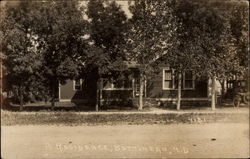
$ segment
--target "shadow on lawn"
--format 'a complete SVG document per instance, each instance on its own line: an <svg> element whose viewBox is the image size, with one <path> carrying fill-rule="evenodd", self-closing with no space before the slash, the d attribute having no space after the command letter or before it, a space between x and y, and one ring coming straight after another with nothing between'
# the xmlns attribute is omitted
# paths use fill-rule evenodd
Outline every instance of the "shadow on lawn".
<svg viewBox="0 0 250 159"><path fill-rule="evenodd" d="M49 103L45 104L46 103L32 103L24 106L22 111L30 111L34 112L45 111L74 111L91 112L95 111L95 106L93 105L78 105L78 106L70 104L57 102L53 110ZM122 111L130 112L131 111L137 111L137 107L136 106L116 105L108 105L110 106L105 106L99 107L99 111L113 112ZM206 110L211 109L211 107L208 103L204 105L181 105L181 110ZM156 108L162 110L176 110L176 106L174 103L170 105L154 106L150 106L146 105L144 106L142 111L151 111L151 110ZM5 104L4 107L0 107L4 110L15 111L20 111L20 107L19 105L9 104ZM228 103L222 103L217 105L216 108L222 109L227 108L233 108L233 104L230 102L226 102ZM248 105L240 105L240 107L248 107Z"/></svg>
<svg viewBox="0 0 250 159"><path fill-rule="evenodd" d="M76 110L76 108L74 107L55 107L53 110L51 107L45 106L35 106L29 105L31 106L24 106L22 111L69 111ZM4 109L2 110L16 111L20 111L20 107L18 106L14 106L10 105L1 109Z"/></svg>
<svg viewBox="0 0 250 159"><path fill-rule="evenodd" d="M80 106L72 105L61 105L57 103L55 107L53 109L49 104L45 105L43 104L37 105L35 102L34 104L24 105L22 112L23 111L37 112L42 111L78 111L91 112L95 111L95 106L93 105L78 105ZM136 111L137 109L136 107L126 106L101 106L103 107L99 107L99 111ZM20 106L15 104L15 105L10 104L6 105L6 104L2 107L2 110L16 111L20 111ZM145 110L147 110L150 108L146 107L145 106Z"/></svg>
<svg viewBox="0 0 250 159"><path fill-rule="evenodd" d="M199 105L181 105L181 110L195 110L193 109L200 110L206 110L211 109L211 108L210 104L205 104L201 105L197 104ZM232 101L228 102L218 103L216 106L216 108L220 109L235 108L233 105ZM167 105L162 105L157 107L158 109L167 110L176 110L176 105L174 104L171 104ZM240 107L248 107L248 105L246 104L240 104L239 108Z"/></svg>

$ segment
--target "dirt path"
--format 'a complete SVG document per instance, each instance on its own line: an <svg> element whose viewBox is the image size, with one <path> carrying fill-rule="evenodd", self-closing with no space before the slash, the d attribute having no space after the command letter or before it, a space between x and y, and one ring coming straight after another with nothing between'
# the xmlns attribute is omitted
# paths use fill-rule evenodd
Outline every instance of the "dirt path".
<svg viewBox="0 0 250 159"><path fill-rule="evenodd" d="M219 124L190 124L156 125L137 125L109 126L76 126L72 127L68 126L2 126L2 139L1 146L3 159L40 158L126 158L136 158L140 157L151 158L196 157L208 158L213 157L249 157L249 124L239 124L221 123Z"/></svg>

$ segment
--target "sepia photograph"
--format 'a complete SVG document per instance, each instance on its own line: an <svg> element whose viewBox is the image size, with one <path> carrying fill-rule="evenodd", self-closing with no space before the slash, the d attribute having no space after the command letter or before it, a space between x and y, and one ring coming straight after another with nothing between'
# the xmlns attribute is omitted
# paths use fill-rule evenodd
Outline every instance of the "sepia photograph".
<svg viewBox="0 0 250 159"><path fill-rule="evenodd" d="M245 0L62 0L1 0L0 5L0 82L1 126L1 159L118 159L123 158L127 159L198 158L250 158L249 106L250 102L249 17L249 1Z"/></svg>

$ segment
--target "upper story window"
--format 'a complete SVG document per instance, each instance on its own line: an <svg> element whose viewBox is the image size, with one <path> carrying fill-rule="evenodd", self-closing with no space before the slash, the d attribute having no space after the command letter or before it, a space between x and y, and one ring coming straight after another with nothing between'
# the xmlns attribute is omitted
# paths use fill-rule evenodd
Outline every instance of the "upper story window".
<svg viewBox="0 0 250 159"><path fill-rule="evenodd" d="M82 79L76 79L78 80L74 80L73 83L73 90L78 91L82 90Z"/></svg>
<svg viewBox="0 0 250 159"><path fill-rule="evenodd" d="M187 70L183 75L183 88L186 89L194 89L194 75L193 71L189 70Z"/></svg>

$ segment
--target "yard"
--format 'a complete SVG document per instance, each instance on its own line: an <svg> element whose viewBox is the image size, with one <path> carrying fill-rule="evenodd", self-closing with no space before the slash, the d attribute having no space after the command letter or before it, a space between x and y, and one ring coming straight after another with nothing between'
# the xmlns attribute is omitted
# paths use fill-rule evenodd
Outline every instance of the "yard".
<svg viewBox="0 0 250 159"><path fill-rule="evenodd" d="M160 124L183 123L202 123L225 122L237 122L248 121L249 117L249 111L248 107L244 106L238 108L228 107L218 107L214 112L208 107L203 107L193 108L187 107L182 110L178 111L173 109L169 109L157 107L147 107L142 111L138 111L132 108L120 110L116 109L102 110L97 112L89 110L87 111L78 110L71 106L58 107L53 111L50 110L49 107L40 107L36 109L32 108L32 109L27 106L25 111L20 112L11 110L2 110L1 113L2 125L36 125L38 124L47 125L102 125L103 124L108 125L133 124L131 125L146 124Z"/></svg>
<svg viewBox="0 0 250 159"><path fill-rule="evenodd" d="M234 157L241 157L245 158L249 157L249 111L248 107L233 108L234 107L219 107L213 111L208 107L192 108L188 108L178 111L171 109L164 109L155 107L147 108L143 111L131 110L105 110L97 112L93 111L82 111L60 107L52 111L49 109L35 109L18 112L20 111L1 110L1 122L2 138L1 145L3 158L79 158L181 158L192 158L201 157L205 158Z"/></svg>

